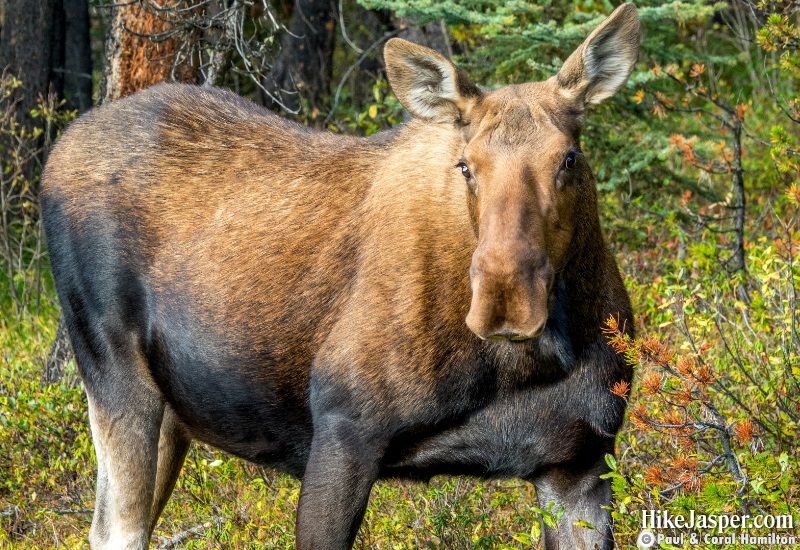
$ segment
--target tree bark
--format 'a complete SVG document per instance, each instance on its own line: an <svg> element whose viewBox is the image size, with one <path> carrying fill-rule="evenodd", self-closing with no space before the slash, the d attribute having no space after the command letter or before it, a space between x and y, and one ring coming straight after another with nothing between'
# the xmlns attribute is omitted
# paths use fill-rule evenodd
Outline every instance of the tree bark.
<svg viewBox="0 0 800 550"><path fill-rule="evenodd" d="M62 0L40 0L33 2L26 0L5 0L3 4L4 13L3 26L0 32L0 67L17 77L22 83L22 87L14 91L16 104L14 116L24 131L31 132L36 124L30 113L40 100L52 92L61 96L66 78L64 68L67 25ZM60 377L66 362L61 359L65 351L69 357L69 343L64 334L57 341L45 366L45 382L53 381L54 376ZM30 181L35 181L36 168L43 163L43 152L40 148L44 140L43 136L29 144L36 155L31 155L25 165L20 167L23 177ZM0 143L2 168L14 160L8 157L8 144ZM91 101L91 77L89 79L89 101ZM88 19L88 7L85 13Z"/></svg>
<svg viewBox="0 0 800 550"><path fill-rule="evenodd" d="M214 45L214 50L210 58L204 85L209 86L222 86L231 63L236 46L237 36L237 29L242 28L246 13L246 6L243 0L226 0L221 7L223 15L221 29Z"/></svg>
<svg viewBox="0 0 800 550"><path fill-rule="evenodd" d="M445 24L442 20L433 21L422 26L415 26L412 21L407 18L399 18L395 23L396 28L407 28L407 31L403 34L403 38L412 42L427 47L436 51L448 59L452 58L452 52L449 38Z"/></svg>
<svg viewBox="0 0 800 550"><path fill-rule="evenodd" d="M56 9L56 0L40 0L33 2L26 0L5 0L5 16L0 34L0 68L6 68L23 82L23 91L20 93L16 119L29 125L32 120L29 113L36 105L38 98L46 96L51 79L55 13Z"/></svg>
<svg viewBox="0 0 800 550"><path fill-rule="evenodd" d="M0 70L8 71L22 82L22 86L13 91L12 101L16 103L14 116L21 129L31 133L34 126L34 120L30 113L37 104L39 99L47 97L52 79L56 0L40 0L32 3L27 0L5 0L5 16L0 34ZM20 170L22 174L28 181L34 181L35 172L41 160L38 155L33 154ZM9 158L10 143L0 141L0 161L5 169ZM32 151L36 151L44 141L43 136L31 142Z"/></svg>
<svg viewBox="0 0 800 550"><path fill-rule="evenodd" d="M295 0L289 32L283 40L281 52L273 67L265 86L274 96L278 97L289 110L298 111L302 104L301 98L307 100L310 111L319 113L325 108L330 95L332 73L334 41L337 15L334 0ZM266 104L273 107L281 106L267 100Z"/></svg>
<svg viewBox="0 0 800 550"><path fill-rule="evenodd" d="M734 210L734 228L735 238L733 248L733 254L730 261L730 267L732 271L747 271L744 246L744 228L746 217L746 198L744 182L744 170L742 162L742 145L741 141L742 131L742 121L737 117L733 123L734 166L732 188L735 203L730 207Z"/></svg>
<svg viewBox="0 0 800 550"><path fill-rule="evenodd" d="M187 38L177 33L167 11L155 11L140 2L115 6L112 10L106 46L106 61L101 93L103 101L115 100L157 83L170 80L186 82L196 82L198 77L198 67L195 59L187 53L192 50L186 42ZM162 4L162 9L176 4L178 0L165 0Z"/></svg>

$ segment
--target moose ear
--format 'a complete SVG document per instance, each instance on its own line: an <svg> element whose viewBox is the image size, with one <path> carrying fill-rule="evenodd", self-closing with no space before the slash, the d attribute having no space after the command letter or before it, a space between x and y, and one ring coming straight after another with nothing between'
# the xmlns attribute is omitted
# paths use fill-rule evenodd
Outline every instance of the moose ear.
<svg viewBox="0 0 800 550"><path fill-rule="evenodd" d="M384 52L388 77L394 92L401 103L413 116L429 121L457 123L467 119L467 113L480 98L481 92L466 76L449 61L435 51L398 38L393 38L387 42Z"/></svg>
<svg viewBox="0 0 800 550"><path fill-rule="evenodd" d="M627 3L620 6L590 34L588 38L568 58L556 76L556 80L564 96L581 104L582 108L590 104L596 104L613 95L628 79L638 56L640 36L637 9L633 4Z"/></svg>

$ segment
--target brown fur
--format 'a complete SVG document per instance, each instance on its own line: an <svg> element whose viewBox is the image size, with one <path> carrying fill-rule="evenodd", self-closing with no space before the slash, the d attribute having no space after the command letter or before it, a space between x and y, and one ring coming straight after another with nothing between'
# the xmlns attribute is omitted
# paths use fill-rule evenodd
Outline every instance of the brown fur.
<svg viewBox="0 0 800 550"><path fill-rule="evenodd" d="M440 472L523 477L537 484L543 499L575 505L562 522L585 519L599 526L598 531L544 530L548 547L608 546L608 484L599 478L625 406L608 388L631 377L630 369L607 345L598 327L611 314L630 324L630 304L614 260L600 230L593 177L578 148L584 108L606 81L588 77L579 94L563 87L564 76L483 93L441 55L397 39L385 47L390 78L399 99L419 118L391 133L364 140L307 131L222 90L172 85L158 86L87 114L70 127L50 157L43 182L42 207L60 299L90 401L92 429L98 451L98 495L91 537L93 548L143 548L174 485L190 439L199 439L246 458L303 476L298 518L298 547L344 549L353 543L373 481L382 476L426 477ZM635 10L620 8L602 28L599 41L581 47L613 49L618 32L632 32ZM630 56L613 62L625 72Z"/></svg>

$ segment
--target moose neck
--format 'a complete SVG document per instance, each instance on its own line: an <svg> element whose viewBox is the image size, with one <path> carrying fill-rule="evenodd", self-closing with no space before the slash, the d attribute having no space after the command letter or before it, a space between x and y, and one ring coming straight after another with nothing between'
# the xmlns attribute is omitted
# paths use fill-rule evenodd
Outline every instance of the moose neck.
<svg viewBox="0 0 800 550"><path fill-rule="evenodd" d="M624 313L630 308L626 300L620 304L616 289L622 283L611 252L603 237L598 216L587 214L575 242L575 252L560 274L567 292L566 309L569 321L570 333L574 344L585 345L596 340L599 329L609 314Z"/></svg>

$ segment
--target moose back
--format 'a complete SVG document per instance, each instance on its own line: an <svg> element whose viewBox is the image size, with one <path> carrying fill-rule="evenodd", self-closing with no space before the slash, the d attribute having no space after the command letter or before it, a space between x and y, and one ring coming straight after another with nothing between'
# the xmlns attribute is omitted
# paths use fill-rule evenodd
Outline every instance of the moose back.
<svg viewBox="0 0 800 550"><path fill-rule="evenodd" d="M631 369L607 345L599 327L611 315L632 326L629 299L599 224L595 182L578 143L586 109L612 95L626 81L638 55L639 25L635 7L626 3L602 23L549 80L482 91L440 54L397 38L387 43L384 56L393 91L415 119L398 129L365 140L311 131L278 117L227 91L165 84L96 109L77 120L62 137L46 166L41 196L42 212L59 298L87 395L98 468L95 511L89 537L94 549L144 549L174 485L191 440L203 441L251 461L302 477L296 534L299 549L347 549L354 543L374 481L384 477L428 478L439 473L522 478L535 484L540 505L566 506L558 529L544 528L546 548L610 548L609 482L599 478L623 418L625 402L609 390L617 381L630 381ZM577 519L591 523L595 530L574 526Z"/></svg>

